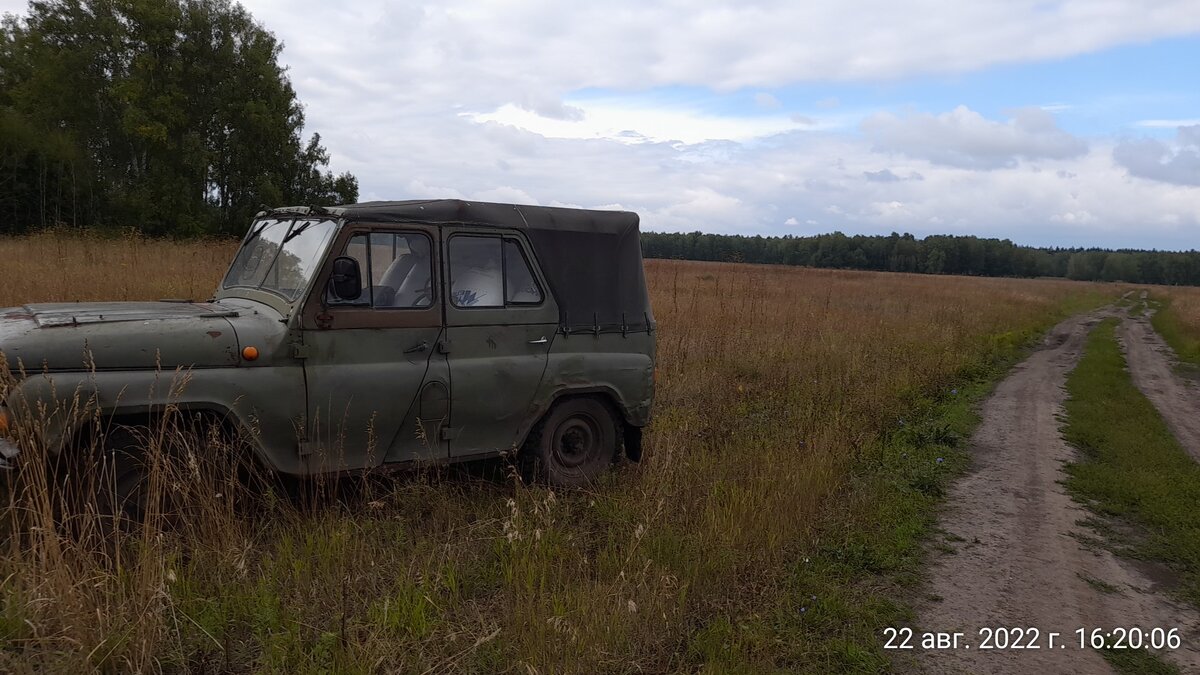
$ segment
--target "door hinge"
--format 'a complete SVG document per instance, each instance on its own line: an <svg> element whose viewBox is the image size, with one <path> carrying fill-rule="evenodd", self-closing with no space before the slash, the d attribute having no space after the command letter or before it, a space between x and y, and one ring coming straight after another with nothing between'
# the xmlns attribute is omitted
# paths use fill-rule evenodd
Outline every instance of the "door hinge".
<svg viewBox="0 0 1200 675"><path fill-rule="evenodd" d="M292 357L298 359L307 359L309 356L309 350L308 346L300 343L292 343Z"/></svg>
<svg viewBox="0 0 1200 675"><path fill-rule="evenodd" d="M451 345L450 340L442 340L438 342L437 348L439 353L445 354L449 354L451 350Z"/></svg>
<svg viewBox="0 0 1200 675"><path fill-rule="evenodd" d="M451 441L457 439L461 432L461 428L444 427L441 428L439 435L441 441Z"/></svg>

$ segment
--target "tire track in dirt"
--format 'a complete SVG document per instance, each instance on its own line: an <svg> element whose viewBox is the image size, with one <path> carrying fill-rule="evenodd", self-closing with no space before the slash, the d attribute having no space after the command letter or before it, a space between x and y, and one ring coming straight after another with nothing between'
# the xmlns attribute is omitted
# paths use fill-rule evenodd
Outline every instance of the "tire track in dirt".
<svg viewBox="0 0 1200 675"><path fill-rule="evenodd" d="M1117 331L1135 385L1154 405L1180 444L1195 460L1200 461L1200 389L1174 372L1175 354L1151 325L1149 319L1154 310L1149 310L1141 316L1126 318Z"/></svg>
<svg viewBox="0 0 1200 675"><path fill-rule="evenodd" d="M1091 515L1065 493L1063 463L1074 460L1075 452L1062 438L1060 429L1065 378L1078 361L1091 328L1104 317L1118 315L1112 308L1065 320L1051 331L1043 345L1001 382L981 410L982 421L971 439L972 470L952 487L940 525L955 552L936 556L930 567L929 598L919 604L916 630L962 632L970 649L914 651L915 666L931 673L1103 673L1112 671L1100 654L1090 649L1079 650L1076 628L1179 627L1185 647L1167 656L1189 672L1200 672L1200 615L1155 591L1155 582L1130 563L1086 542L1094 535L1080 522ZM979 628L1037 628L1041 650L981 650ZM1060 633L1055 642L1067 648L1045 649L1048 632Z"/></svg>

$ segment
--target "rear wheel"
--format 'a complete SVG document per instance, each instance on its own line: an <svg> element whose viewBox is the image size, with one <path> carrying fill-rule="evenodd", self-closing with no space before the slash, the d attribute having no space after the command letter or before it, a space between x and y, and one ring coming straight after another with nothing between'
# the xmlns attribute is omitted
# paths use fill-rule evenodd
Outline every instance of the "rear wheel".
<svg viewBox="0 0 1200 675"><path fill-rule="evenodd" d="M605 471L616 459L618 448L617 421L608 406L594 398L574 398L557 403L531 432L524 448L524 452L534 478L556 486L575 487L589 484Z"/></svg>

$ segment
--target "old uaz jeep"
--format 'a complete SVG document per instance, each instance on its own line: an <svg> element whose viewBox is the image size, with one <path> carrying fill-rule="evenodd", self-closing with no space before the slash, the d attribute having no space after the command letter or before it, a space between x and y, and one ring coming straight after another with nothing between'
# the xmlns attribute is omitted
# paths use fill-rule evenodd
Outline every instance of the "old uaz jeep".
<svg viewBox="0 0 1200 675"><path fill-rule="evenodd" d="M258 214L216 295L207 302L176 301L30 305L0 310L0 355L16 378L0 396L0 451L9 465L32 428L51 454L72 452L86 411L127 429L150 424L165 407L208 414L247 433L261 462L274 471L294 475L366 469L425 461L456 462L518 449L539 478L558 485L579 485L599 475L623 449L635 460L640 452L641 428L648 423L654 384L655 330L645 283L636 214L442 200L366 203L334 208L283 208ZM184 386L168 384L182 373L187 373Z"/></svg>

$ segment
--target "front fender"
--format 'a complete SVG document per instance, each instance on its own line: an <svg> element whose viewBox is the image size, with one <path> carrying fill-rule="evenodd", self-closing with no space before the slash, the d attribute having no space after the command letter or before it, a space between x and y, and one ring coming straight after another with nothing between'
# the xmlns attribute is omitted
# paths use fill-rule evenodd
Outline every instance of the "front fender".
<svg viewBox="0 0 1200 675"><path fill-rule="evenodd" d="M165 413L168 409L211 412L232 419L247 435L264 465L282 473L299 474L306 470L297 453L297 429L303 429L304 383L301 367L274 366L270 367L206 368L153 371L53 372L28 376L7 393L7 402L28 442L41 444L51 456L65 451L89 424L104 423L114 417L149 416Z"/></svg>

